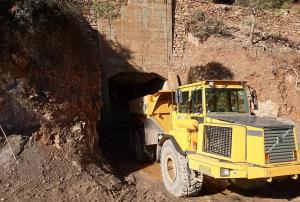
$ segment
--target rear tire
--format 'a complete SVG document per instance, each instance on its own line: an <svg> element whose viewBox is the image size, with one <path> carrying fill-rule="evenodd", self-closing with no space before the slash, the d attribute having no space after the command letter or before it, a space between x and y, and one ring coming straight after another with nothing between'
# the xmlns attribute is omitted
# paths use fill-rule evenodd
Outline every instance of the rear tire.
<svg viewBox="0 0 300 202"><path fill-rule="evenodd" d="M134 137L134 151L136 159L139 162L149 162L154 161L155 153L155 148L149 146L145 146L144 139L141 132L142 129L139 128L134 131L133 139Z"/></svg>
<svg viewBox="0 0 300 202"><path fill-rule="evenodd" d="M166 140L162 147L161 158L161 171L164 184L167 190L172 194L177 197L183 197L194 196L198 195L202 187L203 176L202 174L198 174L188 168L188 163L187 159L178 152L175 148L171 140Z"/></svg>

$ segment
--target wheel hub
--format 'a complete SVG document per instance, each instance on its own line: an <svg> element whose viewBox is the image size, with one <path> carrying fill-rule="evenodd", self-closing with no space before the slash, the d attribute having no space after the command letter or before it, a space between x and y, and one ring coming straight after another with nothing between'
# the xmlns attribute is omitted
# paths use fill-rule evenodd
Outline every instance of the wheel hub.
<svg viewBox="0 0 300 202"><path fill-rule="evenodd" d="M176 167L175 162L172 156L170 155L169 155L166 160L166 164L167 174L168 180L173 183L175 182L176 176L177 175L176 171Z"/></svg>

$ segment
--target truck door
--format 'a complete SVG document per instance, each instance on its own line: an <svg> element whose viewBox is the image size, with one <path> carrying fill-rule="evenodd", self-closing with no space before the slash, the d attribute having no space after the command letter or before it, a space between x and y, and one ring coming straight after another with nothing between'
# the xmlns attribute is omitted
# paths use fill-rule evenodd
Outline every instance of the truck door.
<svg viewBox="0 0 300 202"><path fill-rule="evenodd" d="M197 120L199 123L203 123L204 117L203 113L202 100L202 89L196 89L190 90L191 89L183 91L182 92L182 98L181 102L177 104L176 116L173 117L173 122L175 126L174 129L175 127L174 135L177 141L183 150L196 151L197 149L198 131L192 131L188 130L185 128L176 127L176 124L182 120L186 120L193 119Z"/></svg>
<svg viewBox="0 0 300 202"><path fill-rule="evenodd" d="M195 90L191 91L191 103L190 114L190 118L193 119L197 120L199 123L203 123L204 122L203 105L202 93L202 89L197 89L199 90Z"/></svg>
<svg viewBox="0 0 300 202"><path fill-rule="evenodd" d="M173 129L172 133L177 142L183 151L188 150L189 148L189 136L186 128L179 127L178 124L181 120L185 120L190 119L189 113L190 107L190 91L188 90L182 90L181 93L181 99L180 103L178 103L177 102L176 107L172 116L172 121Z"/></svg>
<svg viewBox="0 0 300 202"><path fill-rule="evenodd" d="M196 90L192 90L191 93L190 110L189 115L191 119L193 119L197 120L200 124L204 122L203 106L202 89L198 89ZM197 151L198 132L199 131L189 131L189 150L192 151Z"/></svg>
<svg viewBox="0 0 300 202"><path fill-rule="evenodd" d="M191 118L189 116L189 108L190 104L189 97L189 91L183 91L182 94L182 103L179 103L177 106L177 114L176 119L179 120Z"/></svg>

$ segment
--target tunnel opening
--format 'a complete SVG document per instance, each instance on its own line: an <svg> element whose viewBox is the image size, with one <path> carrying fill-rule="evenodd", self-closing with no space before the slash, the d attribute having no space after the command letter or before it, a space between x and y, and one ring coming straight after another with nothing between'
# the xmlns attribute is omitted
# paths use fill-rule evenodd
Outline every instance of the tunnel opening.
<svg viewBox="0 0 300 202"><path fill-rule="evenodd" d="M129 162L136 165L135 161L134 156L130 151L130 138L131 128L129 108L129 103L130 101L149 94L153 94L163 88L166 79L155 73L129 72L120 73L108 79L108 99L109 105L106 105L109 107L108 114L105 122L107 123L106 128L109 127L109 130L103 131L102 138L100 138L100 145L104 154L108 160L112 161L112 163L116 163L119 165L126 164ZM130 166L127 168L130 170Z"/></svg>
<svg viewBox="0 0 300 202"><path fill-rule="evenodd" d="M152 94L162 89L165 81L165 79L154 73L146 73L135 72L131 73L121 73L114 76L109 79L109 96L111 112L111 123L113 128L118 127L124 128L128 126L129 116L129 101L150 94Z"/></svg>

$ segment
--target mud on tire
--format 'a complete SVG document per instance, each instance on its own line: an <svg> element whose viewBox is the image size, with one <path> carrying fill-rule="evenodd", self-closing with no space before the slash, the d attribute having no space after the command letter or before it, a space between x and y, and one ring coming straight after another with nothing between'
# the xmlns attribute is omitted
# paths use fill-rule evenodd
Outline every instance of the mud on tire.
<svg viewBox="0 0 300 202"><path fill-rule="evenodd" d="M200 191L202 187L203 175L201 174L197 174L189 169L187 159L178 152L175 148L171 140L167 140L162 146L161 159L161 171L164 184L166 188L169 192L175 196L180 197L197 196Z"/></svg>

